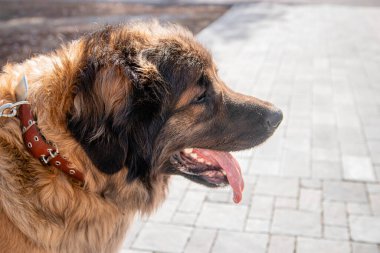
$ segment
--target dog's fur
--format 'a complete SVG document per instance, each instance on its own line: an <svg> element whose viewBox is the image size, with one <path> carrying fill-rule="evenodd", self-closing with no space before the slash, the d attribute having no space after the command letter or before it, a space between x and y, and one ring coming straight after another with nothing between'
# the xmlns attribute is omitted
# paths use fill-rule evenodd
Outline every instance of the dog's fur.
<svg viewBox="0 0 380 253"><path fill-rule="evenodd" d="M14 88L25 73L30 84L28 97L40 129L47 139L57 144L61 154L67 157L71 164L85 175L85 184L83 188L69 180L68 176L53 168L48 169L28 153L24 146L18 118L0 118L0 252L23 252L116 252L135 214L140 213L148 215L164 200L170 175L178 174L168 161L173 152L188 147L200 147L231 151L252 147L262 142L275 131L266 129L264 115L274 110L271 104L232 92L218 78L211 56L193 37L188 31L173 25L162 26L156 23L144 24L138 23L116 27L108 27L68 44L50 55L42 55L18 64L5 66L0 76L0 104L15 102Z"/></svg>

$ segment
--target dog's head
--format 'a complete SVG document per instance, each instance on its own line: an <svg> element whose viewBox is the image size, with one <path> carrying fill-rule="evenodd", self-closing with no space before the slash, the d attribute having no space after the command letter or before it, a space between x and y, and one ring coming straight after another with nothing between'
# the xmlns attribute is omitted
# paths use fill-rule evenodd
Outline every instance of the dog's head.
<svg viewBox="0 0 380 253"><path fill-rule="evenodd" d="M282 119L282 113L270 103L251 97L236 93L228 88L218 76L215 64L210 54L193 37L189 32L176 26L163 27L157 24L138 25L110 27L87 36L83 40L85 47L83 66L78 76L73 96L73 105L67 116L69 129L98 169L107 174L114 174L123 169L128 169L127 181L141 180L148 185L159 175L179 174L199 183L213 187L230 184L234 190L236 203L240 200L243 183L239 167L236 161L228 152L251 148L263 142L272 135Z"/></svg>

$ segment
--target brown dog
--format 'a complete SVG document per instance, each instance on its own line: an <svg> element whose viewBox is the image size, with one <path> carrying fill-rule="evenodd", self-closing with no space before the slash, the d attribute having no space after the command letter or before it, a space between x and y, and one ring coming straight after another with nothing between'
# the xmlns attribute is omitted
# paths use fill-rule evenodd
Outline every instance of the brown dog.
<svg viewBox="0 0 380 253"><path fill-rule="evenodd" d="M238 164L227 151L243 150L258 145L272 135L282 119L282 113L269 103L233 92L219 79L211 56L193 37L188 31L173 25L163 27L155 23L149 23L107 28L84 37L67 45L53 54L40 56L16 65L6 65L0 76L0 105L17 102L15 90L20 79L26 74L30 84L27 100L30 104L36 123L33 127L37 125L42 135L59 149L60 156L69 163L70 173L66 174L59 170L62 159L45 166L41 160L47 158L32 155L32 143L25 143L25 134L30 130L20 126L20 108L18 117L8 118L0 117L0 252L23 252L116 252L122 241L127 229L136 213L149 214L164 200L169 178L174 174L182 175L196 182L212 187L230 184L233 189L235 203L240 201L243 188L243 182ZM82 179L71 180L70 174L84 175Z"/></svg>

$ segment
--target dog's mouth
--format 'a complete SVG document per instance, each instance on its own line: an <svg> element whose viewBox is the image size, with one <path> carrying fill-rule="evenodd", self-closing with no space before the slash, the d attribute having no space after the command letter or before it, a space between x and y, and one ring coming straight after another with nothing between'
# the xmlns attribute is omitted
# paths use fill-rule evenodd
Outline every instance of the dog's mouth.
<svg viewBox="0 0 380 253"><path fill-rule="evenodd" d="M198 183L200 183L210 187L218 187L225 186L229 184L232 188L234 193L233 201L238 204L241 201L244 184L239 164L231 154L227 152L196 148L188 148L175 153L170 160L173 166L184 176Z"/></svg>

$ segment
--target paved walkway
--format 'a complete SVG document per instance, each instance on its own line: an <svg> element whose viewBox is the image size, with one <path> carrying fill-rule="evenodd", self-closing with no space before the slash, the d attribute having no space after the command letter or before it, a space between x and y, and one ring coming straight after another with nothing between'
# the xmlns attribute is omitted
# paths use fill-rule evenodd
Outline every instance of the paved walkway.
<svg viewBox="0 0 380 253"><path fill-rule="evenodd" d="M244 171L246 184L243 203L239 205L232 204L231 189L210 190L181 178L173 178L168 199L155 215L147 219L139 219L129 233L124 245L124 253L169 252L204 253L265 253L379 253L380 233L380 8L325 5L300 5L248 4L234 6L230 11L197 36L213 51L220 68L221 75L228 84L237 90L274 102L284 111L285 119L278 131L266 144L254 150L236 154Z"/></svg>

